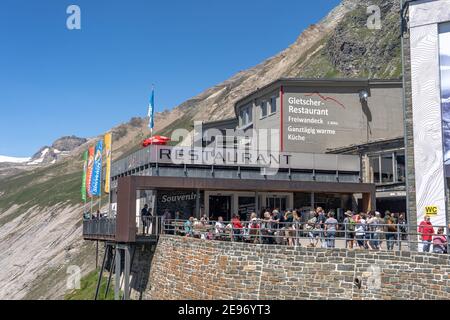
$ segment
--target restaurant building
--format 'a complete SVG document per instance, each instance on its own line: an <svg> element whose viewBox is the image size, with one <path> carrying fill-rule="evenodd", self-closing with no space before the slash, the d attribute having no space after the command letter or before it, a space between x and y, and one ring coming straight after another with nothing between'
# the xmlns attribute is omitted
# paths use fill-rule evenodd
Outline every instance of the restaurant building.
<svg viewBox="0 0 450 320"><path fill-rule="evenodd" d="M333 210L341 219L345 210L374 210L378 207L387 210L405 211L405 204L403 135L402 82L395 80L355 80L279 79L239 100L235 105L235 117L215 122L195 123L195 138L176 147L162 146L148 147L114 163L112 170L112 198L113 208L130 214L130 218L140 222L139 213L144 204L149 204L150 208L160 216L168 209L173 214L180 210L180 217L208 215L213 218L221 216L228 221L233 214L239 214L243 220L248 218L251 211L261 215L264 210L277 208L281 210L298 209L305 219L311 209L320 206L327 210Z"/></svg>

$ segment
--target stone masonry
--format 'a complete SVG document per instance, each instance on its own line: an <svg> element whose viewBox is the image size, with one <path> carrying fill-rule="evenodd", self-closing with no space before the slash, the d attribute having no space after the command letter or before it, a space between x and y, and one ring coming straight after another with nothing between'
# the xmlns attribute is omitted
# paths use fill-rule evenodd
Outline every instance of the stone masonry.
<svg viewBox="0 0 450 320"><path fill-rule="evenodd" d="M354 299L358 300L377 299L450 299L450 275L449 256L411 252L378 252L353 250L312 248L246 244L242 243L210 241L165 235L160 238L151 265L148 286L143 293L142 299L196 300L223 299L261 299L265 300L280 299Z"/></svg>

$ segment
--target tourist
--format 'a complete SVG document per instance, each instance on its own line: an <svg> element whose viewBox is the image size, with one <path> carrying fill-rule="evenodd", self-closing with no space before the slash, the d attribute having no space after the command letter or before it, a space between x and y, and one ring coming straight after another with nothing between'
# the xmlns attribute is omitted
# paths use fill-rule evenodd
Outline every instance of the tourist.
<svg viewBox="0 0 450 320"><path fill-rule="evenodd" d="M150 226L151 221L150 220L150 213L148 209L148 204L145 204L142 210L141 211L141 219L143 227L143 235L148 234Z"/></svg>
<svg viewBox="0 0 450 320"><path fill-rule="evenodd" d="M281 244L280 234L281 236L281 234L280 230L283 226L279 224L284 222L284 216L280 213L278 209L277 208L272 211L272 227L274 231L274 240L276 244Z"/></svg>
<svg viewBox="0 0 450 320"><path fill-rule="evenodd" d="M385 237L386 237L387 249L388 251L392 251L394 246L396 233L397 233L397 227L395 219L392 214L390 214L385 217L386 228L386 232Z"/></svg>
<svg viewBox="0 0 450 320"><path fill-rule="evenodd" d="M334 214L335 213L331 212L328 215L328 219L326 219L325 224L325 230L326 236L327 248L335 248L335 242L336 232L338 228L338 221L334 218Z"/></svg>
<svg viewBox="0 0 450 320"><path fill-rule="evenodd" d="M433 241L433 253L435 253L442 254L447 253L448 243L447 238L444 234L444 229L443 227L439 227L438 230L437 235L434 236Z"/></svg>
<svg viewBox="0 0 450 320"><path fill-rule="evenodd" d="M421 237L422 245L422 251L425 252L429 252L431 244L433 233L434 235L434 229L430 221L430 217L426 215L425 215L423 220L420 224L418 230L419 233Z"/></svg>
<svg viewBox="0 0 450 320"><path fill-rule="evenodd" d="M209 221L210 221L208 216L207 214L203 214L200 220L201 222L204 226L209 225Z"/></svg>
<svg viewBox="0 0 450 320"><path fill-rule="evenodd" d="M250 217L250 221L248 225L249 235L249 241L253 243L260 243L260 226L259 221L257 218L257 214L254 212L252 212Z"/></svg>
<svg viewBox="0 0 450 320"><path fill-rule="evenodd" d="M401 233L401 240L407 240L407 223L405 217L405 213L400 213L398 221L399 228Z"/></svg>
<svg viewBox="0 0 450 320"><path fill-rule="evenodd" d="M287 244L290 246L294 246L294 242L293 239L295 235L295 233L293 227L293 215L291 211L287 211L285 214L284 219L284 226L283 230L285 235L287 239Z"/></svg>
<svg viewBox="0 0 450 320"><path fill-rule="evenodd" d="M215 224L215 235L216 239L220 239L219 240L223 239L223 238L225 231L225 225L223 222L223 217L221 216L219 216L217 221Z"/></svg>
<svg viewBox="0 0 450 320"><path fill-rule="evenodd" d="M190 216L188 220L184 223L184 232L185 236L190 237L194 236L193 235L193 229L194 217L192 216Z"/></svg>
<svg viewBox="0 0 450 320"><path fill-rule="evenodd" d="M355 229L356 225L354 218L353 220L353 215L352 211L347 211L345 214L346 217L343 222L344 223L345 237L345 248L353 249L355 233Z"/></svg>
<svg viewBox="0 0 450 320"><path fill-rule="evenodd" d="M269 211L265 211L263 216L265 217L261 223L261 226L260 231L261 229L262 240L263 244L273 244L273 234L271 214Z"/></svg>
<svg viewBox="0 0 450 320"><path fill-rule="evenodd" d="M236 241L240 241L242 240L242 236L243 226L240 219L240 216L236 214L237 215L234 215L231 221L233 233L233 240Z"/></svg>
<svg viewBox="0 0 450 320"><path fill-rule="evenodd" d="M311 218L307 221L307 224L306 229L307 229L310 242L309 246L312 247L316 247L318 243L320 234L320 229L318 221L318 213L311 210L310 214Z"/></svg>
<svg viewBox="0 0 450 320"><path fill-rule="evenodd" d="M293 218L292 229L294 239L293 239L295 248L296 247L299 246L301 246L300 241L300 232L302 224L301 223L301 219L299 215L297 210L294 210L292 213Z"/></svg>
<svg viewBox="0 0 450 320"><path fill-rule="evenodd" d="M317 223L319 231L319 238L321 245L321 247L326 247L326 243L324 237L324 232L326 217L325 213L322 207L318 207L316 208L317 218Z"/></svg>
<svg viewBox="0 0 450 320"><path fill-rule="evenodd" d="M375 214L375 220L374 224L375 230L374 238L376 247L376 249L381 250L382 248L383 240L383 236L385 229L384 225L384 221L381 216L380 212L376 211ZM394 240L395 238L395 233L394 235Z"/></svg>
<svg viewBox="0 0 450 320"><path fill-rule="evenodd" d="M168 234L174 234L173 230L174 228L172 224L172 214L170 210L166 209L162 217L162 224L164 227L165 232Z"/></svg>
<svg viewBox="0 0 450 320"><path fill-rule="evenodd" d="M366 240L367 247L371 250L375 250L378 249L378 243L376 237L376 228L378 224L378 220L376 216L375 217L375 212L371 211L368 214L368 218L366 221L367 225Z"/></svg>
<svg viewBox="0 0 450 320"><path fill-rule="evenodd" d="M360 249L367 249L365 240L366 228L367 227L364 213L361 213L357 215L355 220L356 224L355 234L359 250Z"/></svg>

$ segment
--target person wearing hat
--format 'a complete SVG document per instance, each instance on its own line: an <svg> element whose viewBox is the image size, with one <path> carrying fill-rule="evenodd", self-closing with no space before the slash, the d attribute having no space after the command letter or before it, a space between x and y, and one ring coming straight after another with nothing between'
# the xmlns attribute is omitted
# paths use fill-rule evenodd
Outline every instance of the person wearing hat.
<svg viewBox="0 0 450 320"><path fill-rule="evenodd" d="M343 222L344 223L345 237L345 248L353 249L355 233L355 228L356 224L354 220L353 219L353 212L349 210L345 212L345 216L346 216Z"/></svg>

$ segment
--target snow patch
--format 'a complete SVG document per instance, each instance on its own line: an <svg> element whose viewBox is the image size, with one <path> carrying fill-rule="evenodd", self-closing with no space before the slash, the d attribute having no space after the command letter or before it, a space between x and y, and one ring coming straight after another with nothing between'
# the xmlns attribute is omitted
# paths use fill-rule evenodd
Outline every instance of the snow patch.
<svg viewBox="0 0 450 320"><path fill-rule="evenodd" d="M31 160L29 159L31 158L23 158L15 157L1 156L0 154L0 163L25 163Z"/></svg>

